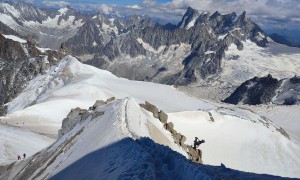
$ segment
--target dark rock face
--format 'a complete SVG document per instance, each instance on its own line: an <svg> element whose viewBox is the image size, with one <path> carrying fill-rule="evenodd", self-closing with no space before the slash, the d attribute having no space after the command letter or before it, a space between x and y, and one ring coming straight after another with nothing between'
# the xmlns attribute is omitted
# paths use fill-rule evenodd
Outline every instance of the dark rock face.
<svg viewBox="0 0 300 180"><path fill-rule="evenodd" d="M0 115L5 114L5 108L4 104L8 103L10 101L20 93L25 87L28 81L32 79L38 75L45 72L51 65L55 64L62 55L57 52L48 51L44 53L42 53L35 47L34 43L27 39L27 43L21 43L14 41L10 39L6 39L3 35L0 34Z"/></svg>
<svg viewBox="0 0 300 180"><path fill-rule="evenodd" d="M288 105L300 104L300 77L294 77L290 79L285 79L279 80L275 79L270 75L261 78L255 77L245 82L236 89L229 97L224 100L224 102L232 104L236 104L240 103L253 105L273 103L277 104Z"/></svg>
<svg viewBox="0 0 300 180"><path fill-rule="evenodd" d="M187 27L190 22L195 19L199 17L200 13L196 10L190 7L188 7L188 8L182 19L177 26L177 27L182 28L183 28Z"/></svg>

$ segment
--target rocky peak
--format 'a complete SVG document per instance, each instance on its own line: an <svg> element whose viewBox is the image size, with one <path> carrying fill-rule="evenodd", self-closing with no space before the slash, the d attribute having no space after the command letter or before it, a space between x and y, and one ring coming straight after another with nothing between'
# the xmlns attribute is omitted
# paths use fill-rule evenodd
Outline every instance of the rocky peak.
<svg viewBox="0 0 300 180"><path fill-rule="evenodd" d="M188 24L192 21L198 18L200 14L200 12L190 7L188 7L188 8L184 15L183 16L182 20L181 20L177 26L179 28L183 28L187 27Z"/></svg>
<svg viewBox="0 0 300 180"><path fill-rule="evenodd" d="M246 25L248 18L246 16L246 11L244 11L238 18L235 24L237 28L238 27L244 27Z"/></svg>
<svg viewBox="0 0 300 180"><path fill-rule="evenodd" d="M222 14L217 11L216 12L212 14L209 18L210 19L216 19L223 16L222 15Z"/></svg>
<svg viewBox="0 0 300 180"><path fill-rule="evenodd" d="M222 15L217 11L209 17L210 25L212 29L213 29L216 34L221 34L225 33L234 26L234 21L237 15L233 11L233 13Z"/></svg>
<svg viewBox="0 0 300 180"><path fill-rule="evenodd" d="M300 96L300 78L296 76L292 78L279 80L272 77L270 74L265 77L255 77L241 84L229 97L224 100L224 102L232 104L236 104L240 103L253 105L262 104L267 104L269 103L289 105L300 104L299 94Z"/></svg>
<svg viewBox="0 0 300 180"><path fill-rule="evenodd" d="M92 18L94 22L100 25L104 24L102 23L109 24L110 24L110 22L106 15L104 13L100 12L99 12Z"/></svg>

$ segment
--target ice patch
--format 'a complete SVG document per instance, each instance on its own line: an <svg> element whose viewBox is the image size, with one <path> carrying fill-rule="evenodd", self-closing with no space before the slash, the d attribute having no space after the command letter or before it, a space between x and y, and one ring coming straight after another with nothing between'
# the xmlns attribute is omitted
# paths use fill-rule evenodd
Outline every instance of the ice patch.
<svg viewBox="0 0 300 180"><path fill-rule="evenodd" d="M218 38L218 40L222 40L228 35L226 34L222 35L221 34Z"/></svg>
<svg viewBox="0 0 300 180"><path fill-rule="evenodd" d="M217 52L213 51L207 51L206 50L205 55L211 54L215 54Z"/></svg>
<svg viewBox="0 0 300 180"><path fill-rule="evenodd" d="M150 44L146 43L140 38L138 38L137 41L142 45L145 50L155 53L159 53L163 51L164 50L166 46L160 46L156 51L152 46L151 48Z"/></svg>
<svg viewBox="0 0 300 180"><path fill-rule="evenodd" d="M12 35L3 35L5 38L10 39L17 42L23 43L27 43L27 41L16 36Z"/></svg>
<svg viewBox="0 0 300 180"><path fill-rule="evenodd" d="M49 48L43 48L37 47L37 49L43 53L44 53L49 50L53 50Z"/></svg>
<svg viewBox="0 0 300 180"><path fill-rule="evenodd" d="M196 19L195 17L193 20L189 22L189 23L186 27L186 29L190 29L191 28L195 25Z"/></svg>

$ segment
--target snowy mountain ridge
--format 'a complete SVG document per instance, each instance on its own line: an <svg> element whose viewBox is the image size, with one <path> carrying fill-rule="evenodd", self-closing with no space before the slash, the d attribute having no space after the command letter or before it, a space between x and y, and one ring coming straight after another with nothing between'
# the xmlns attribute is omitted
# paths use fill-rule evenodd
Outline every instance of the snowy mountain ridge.
<svg viewBox="0 0 300 180"><path fill-rule="evenodd" d="M235 177L239 177L247 179L256 178L276 178L268 175L259 175L231 170L224 167L200 166L187 160L182 156L166 147L155 143L149 138L142 138L137 135L149 136L146 122L139 122L145 118L138 118L130 115L126 121L126 111L132 113L141 113L140 115L149 116L143 111L129 110L132 108L139 108L139 105L131 99L125 99L123 100L117 100L102 106L96 106L94 111L89 111L89 114L82 123L78 124L70 131L48 148L23 161L15 163L10 166L0 168L0 177L3 178L56 179L95 179L102 178L106 179L127 178L159 178L163 179L168 178L196 179L224 177L230 178ZM125 123L135 123L136 127ZM134 139L129 138L134 133ZM125 109L126 105L130 109ZM166 136L170 141L170 136Z"/></svg>
<svg viewBox="0 0 300 180"><path fill-rule="evenodd" d="M2 165L14 160L14 154L18 154L20 147L14 147L15 142L10 142L11 137L15 137L16 141L28 142L27 146L35 147L35 143L24 140L31 137L37 137L46 144L50 145L49 136L54 141L63 119L67 116L71 108L89 109L96 100L105 100L114 95L117 99L106 106L98 106L93 110L86 110L79 116L73 116L74 119L83 117L81 124L75 125L74 129L68 132L52 146L33 157L40 160L34 160L38 165L31 162L28 166L33 168L25 168L20 175L37 175L41 177L55 174L64 169L71 168L73 163L92 152L97 151L108 145L108 147L122 138L130 138L149 137L157 143L167 145L172 149L186 156L185 152L176 144L170 132L166 131L162 123L149 112L140 107L139 104L145 101L151 102L168 114L168 122L173 122L175 130L185 136L187 145L191 145L195 137L204 138L206 143L201 145L203 164L217 165L224 164L228 167L244 171L294 177L299 177L298 171L300 146L288 139L280 128L271 122L248 110L217 104L213 105L187 96L168 86L144 82L137 82L115 77L110 73L81 63L71 56L66 56L54 69L54 67L45 74L37 77L30 82L28 87L39 87L43 85L45 89L41 91L35 91L36 102L25 101L25 94L29 95L31 91L25 91L15 100L28 104L17 109L1 119L0 127L6 131L10 129L13 133L2 137L2 143L11 144L10 155L4 154L0 156ZM62 142L64 138L71 140L74 134L79 133L81 128L87 129L71 144L66 144ZM49 75L57 73L55 83L46 85L41 78L47 79ZM94 166L98 165L104 168L111 160L95 162ZM92 137L100 137L99 144L83 139ZM27 165L27 159L12 166L16 168ZM28 149L27 155L34 155L37 151L33 149ZM4 178L10 172L5 165ZM63 147L65 153L61 155L58 146ZM121 175L112 170L112 175ZM66 75L71 78L62 81ZM121 172L124 167L117 166ZM69 174L63 171L62 176ZM27 173L34 169L35 173ZM83 145L82 142L91 143ZM91 147L83 149L78 147ZM28 135L28 131L34 134ZM90 159L84 163L90 163ZM4 148L3 152L8 151ZM134 97L129 99L125 97Z"/></svg>

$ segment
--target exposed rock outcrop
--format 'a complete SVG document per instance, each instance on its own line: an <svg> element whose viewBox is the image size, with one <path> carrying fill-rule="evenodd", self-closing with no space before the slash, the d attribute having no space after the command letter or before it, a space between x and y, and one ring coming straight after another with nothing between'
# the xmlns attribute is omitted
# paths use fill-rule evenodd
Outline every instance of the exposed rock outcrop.
<svg viewBox="0 0 300 180"><path fill-rule="evenodd" d="M74 128L77 124L81 124L81 123L89 118L95 119L96 117L101 116L105 113L101 111L100 112L96 110L97 108L107 104L115 100L115 97L111 97L105 101L101 100L97 100L93 106L89 108L89 110L77 108L71 110L67 117L68 118L63 119L62 126L58 133L58 138L62 137L65 134Z"/></svg>
<svg viewBox="0 0 300 180"><path fill-rule="evenodd" d="M195 162L202 164L203 163L202 158L202 151L199 149L195 149L189 145L185 144L186 138L185 136L178 132L174 129L174 124L171 122L167 122L168 118L168 115L164 112L161 110L159 111L157 107L154 105L146 101L145 104L140 104L141 107L150 112L153 114L153 117L157 118L163 125L165 129L171 133L175 143L179 146L183 148L187 153L192 161Z"/></svg>
<svg viewBox="0 0 300 180"><path fill-rule="evenodd" d="M224 102L232 104L236 104L240 103L253 105L262 104L266 104L271 103L283 105L292 105L300 103L300 77L295 76L294 78L278 80L269 75L261 78L255 77L241 84L229 97L224 100Z"/></svg>
<svg viewBox="0 0 300 180"><path fill-rule="evenodd" d="M63 119L62 123L62 127L58 132L58 138L62 137L65 134L74 128L77 124L82 123L82 121L86 120L90 114L88 110L77 108L76 109L72 109L70 113L68 114L67 118Z"/></svg>
<svg viewBox="0 0 300 180"><path fill-rule="evenodd" d="M153 113L153 117L158 118L159 118L159 112L158 108L154 105L146 101L145 104L140 104L140 106L148 111L152 112Z"/></svg>

